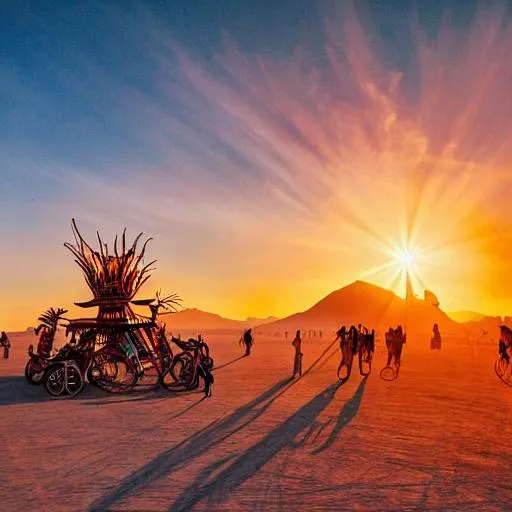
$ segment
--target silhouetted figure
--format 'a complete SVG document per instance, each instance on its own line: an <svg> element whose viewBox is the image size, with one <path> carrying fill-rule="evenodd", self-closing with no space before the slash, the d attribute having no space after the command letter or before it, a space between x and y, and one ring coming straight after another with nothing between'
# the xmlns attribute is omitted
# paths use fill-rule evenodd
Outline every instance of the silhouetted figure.
<svg viewBox="0 0 512 512"><path fill-rule="evenodd" d="M337 337L336 339L340 338L340 346L344 341L345 337L347 333L346 327L344 326L342 326L336 333Z"/></svg>
<svg viewBox="0 0 512 512"><path fill-rule="evenodd" d="M288 331L285 331L285 339L289 338L288 337Z"/></svg>
<svg viewBox="0 0 512 512"><path fill-rule="evenodd" d="M438 325L436 322L433 327L433 336L431 340L431 349L436 349L440 350L441 348L441 337Z"/></svg>
<svg viewBox="0 0 512 512"><path fill-rule="evenodd" d="M336 333L336 340L339 340L340 356L341 354L340 363L337 372L338 378L342 381L348 380L351 374L354 356L357 350L357 344L358 336L357 329L353 325L347 330L346 326L342 326Z"/></svg>
<svg viewBox="0 0 512 512"><path fill-rule="evenodd" d="M302 374L302 359L303 355L301 351L301 335L300 330L297 330L296 335L292 343L295 348L294 366L293 371L293 379L298 373L300 377Z"/></svg>
<svg viewBox="0 0 512 512"><path fill-rule="evenodd" d="M386 332L385 337L387 350L388 352L387 367L390 367L392 359L394 358L394 365L399 366L401 362L401 356L403 345L406 341L406 337L401 326L399 326L395 329L391 328Z"/></svg>
<svg viewBox="0 0 512 512"><path fill-rule="evenodd" d="M500 356L508 362L510 361L510 356L509 352L512 348L512 330L508 327L503 324L500 328L500 333L499 346L498 348Z"/></svg>
<svg viewBox="0 0 512 512"><path fill-rule="evenodd" d="M358 350L358 343L359 333L357 328L353 325L349 328L349 333L348 333L352 348L352 352L355 356Z"/></svg>
<svg viewBox="0 0 512 512"><path fill-rule="evenodd" d="M368 348L370 353L373 354L375 350L375 331L376 330L372 329L371 333L367 335L368 337Z"/></svg>
<svg viewBox="0 0 512 512"><path fill-rule="evenodd" d="M498 349L500 357L504 359L507 363L509 362L510 358L508 354L507 347L505 343L501 338L499 341L499 345Z"/></svg>
<svg viewBox="0 0 512 512"><path fill-rule="evenodd" d="M0 336L0 346L3 346L4 350L3 358L8 360L9 356L10 342L5 331L2 331L2 332Z"/></svg>
<svg viewBox="0 0 512 512"><path fill-rule="evenodd" d="M252 328L248 328L244 333L242 340L241 340L245 346L245 356L249 356L251 352L251 348L253 344Z"/></svg>
<svg viewBox="0 0 512 512"><path fill-rule="evenodd" d="M214 382L214 378L213 374L207 366L200 364L198 368L198 372L200 377L202 377L205 386L203 390L205 397L211 397L211 387Z"/></svg>
<svg viewBox="0 0 512 512"><path fill-rule="evenodd" d="M350 340L351 346L351 350L354 354L353 349L351 336L352 330L347 331L347 327L343 325L336 333L336 340L340 339L339 340L339 344L340 350L342 354L342 359L343 357L343 348L346 342Z"/></svg>

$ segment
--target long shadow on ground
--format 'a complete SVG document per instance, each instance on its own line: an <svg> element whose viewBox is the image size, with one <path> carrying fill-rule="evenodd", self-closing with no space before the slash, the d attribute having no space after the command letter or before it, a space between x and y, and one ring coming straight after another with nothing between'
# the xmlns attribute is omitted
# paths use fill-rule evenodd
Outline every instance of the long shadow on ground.
<svg viewBox="0 0 512 512"><path fill-rule="evenodd" d="M48 394L42 385L32 385L28 383L24 376L8 376L4 377L0 377L0 406L34 403L38 403L44 401L57 400ZM104 397L107 395L97 388L93 389L89 389L90 385L83 394L77 395L81 398L97 398Z"/></svg>
<svg viewBox="0 0 512 512"><path fill-rule="evenodd" d="M176 499L174 505L168 510L172 512L192 510L194 506L204 499L208 499L209 510L217 504L226 500L230 494L250 478L282 450L288 447L296 447L294 440L296 436L315 423L317 418L333 399L337 390L344 384L339 382L328 387L296 412L259 442L248 449L212 480L208 481L209 476L219 469L219 461L206 469L197 477L195 482ZM342 414L345 420L338 422L335 436L355 415L358 407L351 407L352 411L348 418ZM365 378L359 387L355 397L350 401L359 404L362 396L366 380Z"/></svg>
<svg viewBox="0 0 512 512"><path fill-rule="evenodd" d="M221 421L217 420L175 446L164 452L142 468L126 478L114 489L90 505L88 512L96 512L109 510L116 504L131 496L135 495L154 482L185 466L193 460L201 456L244 428L264 413L275 401L280 396L298 381L289 378L281 381L252 401L236 410L233 414ZM314 369L333 347L336 341L332 341L319 356L303 373L302 378ZM334 396L335 392L344 383L336 383L324 392L330 399L319 409L318 414L323 410ZM336 353L334 352L327 356L329 360ZM218 460L214 467L219 467ZM323 394L316 398L321 400ZM221 465L228 461L222 460ZM186 506L183 510L188 510Z"/></svg>
<svg viewBox="0 0 512 512"><path fill-rule="evenodd" d="M273 403L273 398L290 383L290 379L284 379L247 404L241 407L228 417L220 421L216 420L206 427L158 456L151 462L122 481L118 486L98 500L92 503L88 510L97 512L108 510L117 503L131 496L136 494L155 481L181 468L189 463L194 459L201 456L244 428L263 414L268 407Z"/></svg>
<svg viewBox="0 0 512 512"><path fill-rule="evenodd" d="M163 389L153 389L141 391L132 391L116 394L107 393L101 390L99 396L97 391L92 394L88 393L89 388L94 389L94 386L88 384L88 387L82 396L82 394L78 395L77 399L102 398L105 400L95 400L92 402L84 402L80 405L87 406L96 406L118 404L124 404L136 402L155 401L162 401L185 396L198 395L204 395L200 390L177 392L168 391Z"/></svg>
<svg viewBox="0 0 512 512"><path fill-rule="evenodd" d="M82 402L82 405L109 405L117 403L126 403L134 401L142 401L159 399L166 400L186 395L196 394L195 392L177 393L172 393L167 391L150 389L148 390L137 390L120 395L116 395L108 393L91 384L87 384L83 392L75 397L67 398L69 400L76 400ZM7 376L5 377L0 377L0 406L17 405L59 400L66 400L66 398L55 398L48 394L43 385L33 385L27 382L24 376Z"/></svg>
<svg viewBox="0 0 512 512"><path fill-rule="evenodd" d="M235 363L236 362L241 360L245 358L245 356L243 355L241 355L230 361L218 366L214 366L213 370L214 372L227 367Z"/></svg>
<svg viewBox="0 0 512 512"><path fill-rule="evenodd" d="M329 416L326 421L319 421L315 419L309 426L300 440L291 442L291 448L302 448L311 445L315 445L326 429L331 428L331 432L326 440L322 445L311 452L312 456L318 454L331 446L345 426L349 424L355 416L359 408L367 380L366 376L360 383L353 397L344 404L338 416ZM340 387L348 382L348 379L344 379L339 382Z"/></svg>
<svg viewBox="0 0 512 512"><path fill-rule="evenodd" d="M367 380L366 376L360 383L353 397L345 403L338 416L335 424L327 440L319 447L311 453L315 455L331 447L343 429L353 420L357 413L361 404ZM322 431L328 426L332 420L329 420L326 425L322 426Z"/></svg>

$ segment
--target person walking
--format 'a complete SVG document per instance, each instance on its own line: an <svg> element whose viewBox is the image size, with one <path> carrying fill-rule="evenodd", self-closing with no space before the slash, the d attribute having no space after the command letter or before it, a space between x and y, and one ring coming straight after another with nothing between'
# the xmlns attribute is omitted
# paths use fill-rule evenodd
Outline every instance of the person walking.
<svg viewBox="0 0 512 512"><path fill-rule="evenodd" d="M302 359L303 355L301 351L301 334L300 330L297 330L296 335L292 343L295 348L294 366L293 371L293 379L298 374L300 377L302 374Z"/></svg>
<svg viewBox="0 0 512 512"><path fill-rule="evenodd" d="M245 346L245 356L249 356L251 352L251 348L253 344L252 328L250 328L245 331L241 340Z"/></svg>

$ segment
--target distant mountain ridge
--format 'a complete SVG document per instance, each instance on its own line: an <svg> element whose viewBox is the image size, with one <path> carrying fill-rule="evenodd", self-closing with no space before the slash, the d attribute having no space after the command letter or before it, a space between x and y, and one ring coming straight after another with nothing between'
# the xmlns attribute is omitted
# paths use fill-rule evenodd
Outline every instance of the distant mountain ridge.
<svg viewBox="0 0 512 512"><path fill-rule="evenodd" d="M404 325L409 332L431 333L433 324L437 323L442 331L450 332L459 331L461 326L440 309L429 302L418 298L402 299L392 292L379 286L362 281L357 281L329 294L307 310L270 323L259 325L258 329L280 330L289 331L296 329L333 330L342 325L348 325L361 323L371 328L386 329L391 326Z"/></svg>
<svg viewBox="0 0 512 512"><path fill-rule="evenodd" d="M191 331L203 332L208 331L241 331L249 327L262 331L293 331L297 329L306 330L334 330L341 326L361 323L371 328L386 330L391 326L404 325L409 333L416 332L430 336L434 322L438 324L441 332L456 333L486 329L492 329L496 324L496 318L469 311L465 312L446 313L430 301L415 297L406 300L399 297L391 291L365 281L356 281L348 285L332 292L308 309L280 319L269 317L265 319L250 317L245 320L236 320L223 317L217 314L193 308L174 313L164 313L158 316L160 320L166 323L168 332Z"/></svg>
<svg viewBox="0 0 512 512"><path fill-rule="evenodd" d="M200 310L196 308L191 308L173 313L164 313L159 315L159 319L167 324L167 331L192 330L204 331L207 330L223 331L242 330L266 322L271 322L278 319L272 316L265 318L260 318L250 317L245 320L235 320L223 317L217 314Z"/></svg>

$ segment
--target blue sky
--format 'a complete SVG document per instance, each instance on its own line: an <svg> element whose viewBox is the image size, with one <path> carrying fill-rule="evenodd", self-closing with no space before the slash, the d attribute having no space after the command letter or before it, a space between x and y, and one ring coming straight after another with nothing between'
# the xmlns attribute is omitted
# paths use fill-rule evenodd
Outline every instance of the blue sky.
<svg viewBox="0 0 512 512"><path fill-rule="evenodd" d="M86 292L70 257L61 246L70 236L69 220L74 216L89 237L99 227L107 239L125 227L154 236L161 283L185 295L188 303L235 316L285 314L358 277L368 267L378 263L378 257L348 258L354 248L344 240L351 224L369 227L379 215L380 202L373 216L361 211L349 214L342 207L352 200L342 196L347 187L375 183L373 173L353 175L337 152L341 146L347 155L367 153L374 142L383 148L392 143L377 131L355 144L353 125L371 131L383 116L402 119L417 126L437 158L450 143L456 122L430 128L440 118L425 112L425 67L437 62L453 88L457 80L448 76L472 51L463 50L487 33L508 32L511 2L493 2L488 14L471 1L364 1L350 9L350 2L291 0L250 2L231 0L124 2L22 1L8 1L0 13L0 169L3 197L0 207L0 235L4 241L4 267L22 263L24 274L8 272L3 281L0 304L8 316L23 304L21 289L35 297L30 316L53 300L44 290L54 282L59 301L86 300L74 295ZM504 177L505 150L496 142L473 151L475 133L456 138L462 160L497 166ZM479 120L491 118L502 134L508 129L506 87L495 88L496 105L474 104ZM262 291L281 274L286 255L300 252L302 262L292 266L282 286L283 297L272 299ZM500 79L507 84L507 37L484 41L496 56ZM448 112L457 95L448 86L450 97L437 99L432 111L459 119L459 111ZM476 71L468 57L467 76L496 76L481 56ZM444 292L445 301L459 307L461 290ZM255 299L236 306L238 288ZM469 86L460 101L475 101L475 91ZM386 190L393 178L377 179ZM484 299L472 298L475 307L484 306ZM333 129L350 117L352 124ZM361 201L371 192L363 189ZM328 213L323 206L334 203Z"/></svg>
<svg viewBox="0 0 512 512"><path fill-rule="evenodd" d="M181 78L169 48L170 43L179 45L207 65L215 53L222 51L223 37L231 37L245 54L269 54L276 58L290 58L299 45L304 46L318 64L324 59L324 20L333 3L296 0L250 2L221 0L213 2L188 0L161 2L84 2L63 1L41 2L7 2L7 9L3 9L0 20L3 35L0 50L0 84L2 124L0 128L1 151L15 160L30 155L42 160L86 167L92 172L105 173L105 165L127 163L154 164L163 158L160 149L137 135L137 124L150 124L152 119L132 112L127 104L129 92L134 90L158 103L164 103L167 110L193 124L198 122L167 95L163 98L157 84L162 71L160 58L165 55L166 70L179 85ZM358 10L375 38L382 38L388 46L386 53L392 64L413 67L407 33L415 11L424 26L433 33L443 13L450 12L455 23L462 25L473 15L472 2L388 1L357 2ZM24 196L28 190L37 197L50 191L34 173L28 183L20 176L15 180L10 172L11 193Z"/></svg>

